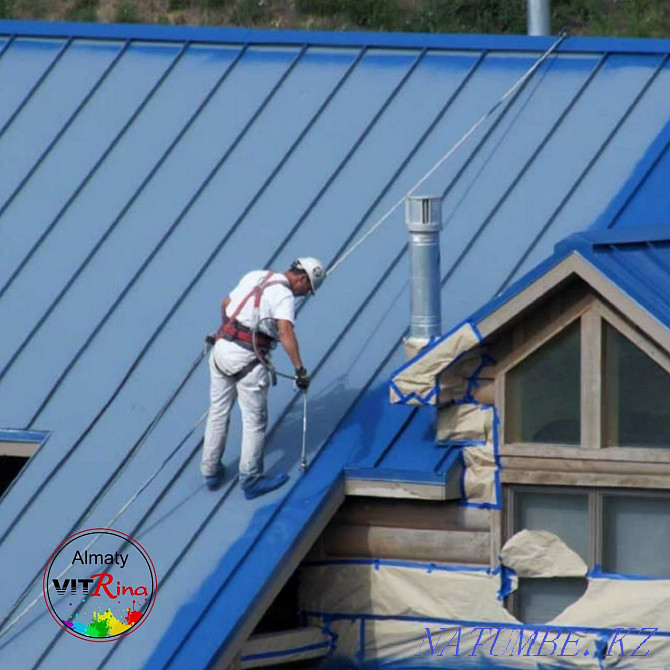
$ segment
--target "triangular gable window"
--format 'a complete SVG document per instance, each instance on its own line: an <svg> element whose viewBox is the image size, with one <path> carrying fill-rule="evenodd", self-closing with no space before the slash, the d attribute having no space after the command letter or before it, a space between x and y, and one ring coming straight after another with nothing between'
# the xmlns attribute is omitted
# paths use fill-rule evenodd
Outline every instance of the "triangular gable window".
<svg viewBox="0 0 670 670"><path fill-rule="evenodd" d="M548 445L597 449L615 447L670 448L670 356L628 322L599 300L592 300L560 323L545 323L542 330L523 342L499 368L504 377L504 445Z"/></svg>
<svg viewBox="0 0 670 670"><path fill-rule="evenodd" d="M546 443L572 445L580 445L580 334L579 321L576 321L538 348L508 373L506 384L506 437L508 442L527 443Z"/></svg>
<svg viewBox="0 0 670 670"><path fill-rule="evenodd" d="M603 330L604 368L603 381L605 401L605 446L650 447L661 447L670 448L670 374L626 337L606 322Z"/></svg>

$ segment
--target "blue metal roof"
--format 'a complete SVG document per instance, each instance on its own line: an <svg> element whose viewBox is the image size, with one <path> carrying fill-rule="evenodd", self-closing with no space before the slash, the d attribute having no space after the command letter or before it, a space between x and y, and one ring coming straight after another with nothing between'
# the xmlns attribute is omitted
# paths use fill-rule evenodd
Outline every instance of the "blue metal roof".
<svg viewBox="0 0 670 670"><path fill-rule="evenodd" d="M558 252L565 252L571 248L582 255L630 297L665 326L670 328L670 221L663 227L619 227L606 231L596 229L586 234L572 236L558 247Z"/></svg>
<svg viewBox="0 0 670 670"><path fill-rule="evenodd" d="M180 385L206 334L216 326L219 301L244 271L262 267L284 268L297 254L315 254L329 264L418 180L553 42L550 38L350 34L0 22L0 427L51 433L0 504L0 564L13 568L0 593L0 612L19 611L41 592L41 571L52 549L73 530L104 525L175 447L188 436L167 465L114 525L140 540L153 558L159 577L158 603L140 631L112 645L85 644L62 632L39 605L0 641L2 667L60 667L74 659L87 667L207 667L257 613L253 608L324 509L340 494L343 467L439 471L444 452L425 441L425 416L386 403L386 381L402 360L401 341L407 322L406 234L399 211L357 251L300 310L298 327L304 359L315 373L310 399L308 475L299 476L300 406L286 383L272 392L267 467L289 469L290 485L250 504L232 481L215 495L202 487L197 466L200 433L188 433L207 405L207 373L204 363ZM424 184L424 193L443 193L445 220L442 242L444 326L446 330L551 254L554 243L608 215L617 224L663 213L647 197L668 198L663 188L670 117L670 41L568 39L525 86ZM224 462L236 469L240 425L234 421ZM164 413L159 411L176 387L180 391Z"/></svg>

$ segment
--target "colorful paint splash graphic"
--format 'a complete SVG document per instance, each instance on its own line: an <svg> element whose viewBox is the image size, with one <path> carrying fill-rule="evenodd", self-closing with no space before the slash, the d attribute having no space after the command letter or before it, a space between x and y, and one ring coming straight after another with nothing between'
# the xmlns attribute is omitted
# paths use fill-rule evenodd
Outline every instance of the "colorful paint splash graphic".
<svg viewBox="0 0 670 670"><path fill-rule="evenodd" d="M124 532L107 528L90 528L71 535L61 542L51 555L43 573L43 595L49 612L57 624L70 635L82 640L104 642L121 638L142 626L153 608L157 586L157 575L150 557L142 546ZM97 542L96 551L90 550Z"/></svg>
<svg viewBox="0 0 670 670"><path fill-rule="evenodd" d="M108 609L102 613L94 612L91 620L88 624L77 620L79 615L76 613L74 621L64 621L64 623L75 632L88 637L97 638L102 638L115 636L127 631L135 625L142 618L142 613L135 609L135 601L133 601L133 607L126 610L126 614L123 621L116 618L110 609Z"/></svg>

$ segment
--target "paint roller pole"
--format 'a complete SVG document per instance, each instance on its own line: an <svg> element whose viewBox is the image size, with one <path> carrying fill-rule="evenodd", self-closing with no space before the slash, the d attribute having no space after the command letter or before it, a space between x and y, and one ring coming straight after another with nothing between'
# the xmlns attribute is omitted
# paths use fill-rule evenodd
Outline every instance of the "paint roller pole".
<svg viewBox="0 0 670 670"><path fill-rule="evenodd" d="M409 246L410 276L410 329L409 336L405 341L406 355L409 359L433 339L441 334L441 301L440 290L441 286L439 234L441 227L441 199L437 197L408 196L406 200L406 225L410 235Z"/></svg>
<svg viewBox="0 0 670 670"><path fill-rule="evenodd" d="M306 450L307 417L307 392L305 389L303 392L303 415L302 438L302 445L300 465L300 471L304 473L307 469Z"/></svg>

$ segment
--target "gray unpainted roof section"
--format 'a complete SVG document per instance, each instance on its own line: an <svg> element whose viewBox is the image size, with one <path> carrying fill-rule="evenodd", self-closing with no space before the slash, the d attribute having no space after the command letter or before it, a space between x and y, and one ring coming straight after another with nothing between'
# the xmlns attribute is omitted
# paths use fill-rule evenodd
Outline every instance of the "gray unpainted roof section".
<svg viewBox="0 0 670 670"><path fill-rule="evenodd" d="M403 470L437 470L444 453L430 443L427 416L386 403L386 379L402 361L401 340L407 324L407 270L402 212L398 212L300 309L298 327L304 358L315 375L310 398L308 475L298 475L300 405L288 383L272 391L267 467L291 472L289 486L249 504L231 478L217 495L204 490L197 470L200 432L188 433L207 405L207 372L204 362L179 386L201 346L203 335L216 327L219 301L240 275L252 267L284 268L298 254L318 255L329 264L415 182L527 69L553 41L543 38L302 33L0 22L0 428L49 431L50 437L0 503L0 564L13 567L0 595L0 612L22 608L41 592L41 571L50 552L72 531L104 525L186 435L175 456L114 526L140 540L154 559L159 579L158 604L140 631L112 645L85 644L60 631L43 607L37 607L0 642L2 667L60 667L75 658L87 667L208 667L222 650L232 651L261 609L261 600L323 510L341 495L343 466L393 465ZM511 101L426 183L423 192L443 194L442 272L445 331L549 256L556 241L590 226L666 223L669 127L670 42L568 39ZM238 460L239 423L235 418L225 462L232 473ZM142 438L175 388L181 389L144 442Z"/></svg>

